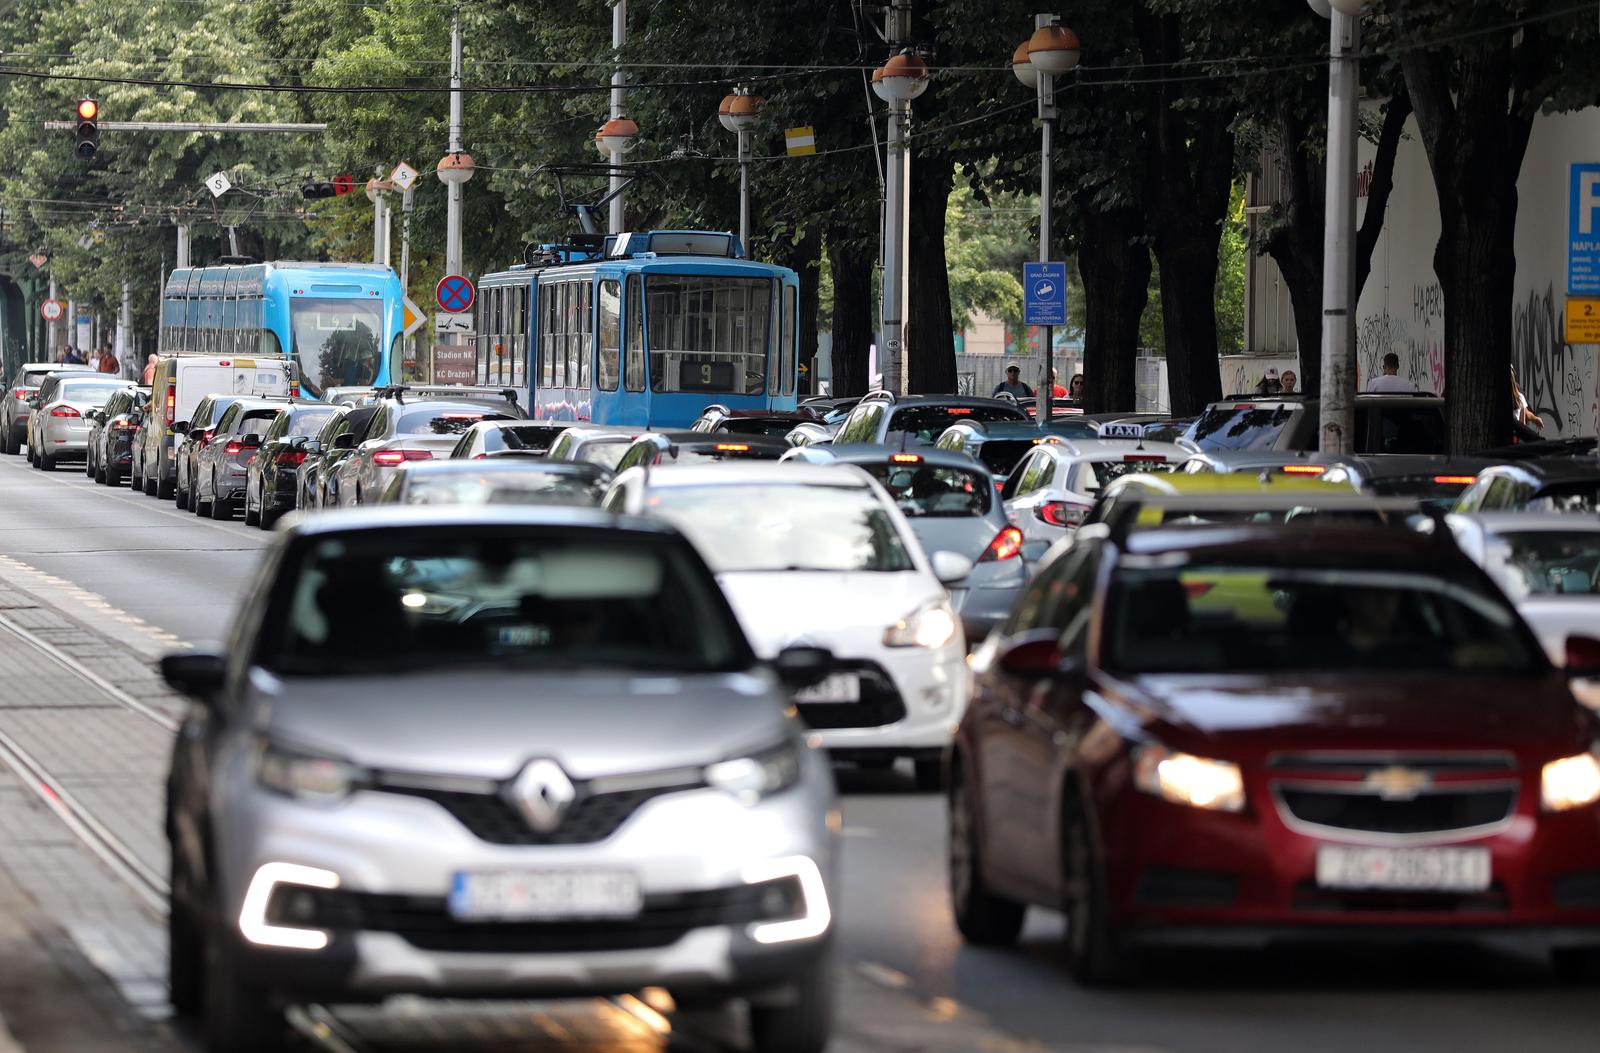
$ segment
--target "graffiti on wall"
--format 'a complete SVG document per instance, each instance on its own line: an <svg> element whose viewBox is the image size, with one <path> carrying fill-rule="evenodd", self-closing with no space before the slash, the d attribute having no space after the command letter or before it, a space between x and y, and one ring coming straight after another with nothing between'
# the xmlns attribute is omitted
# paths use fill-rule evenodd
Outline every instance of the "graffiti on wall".
<svg viewBox="0 0 1600 1053"><path fill-rule="evenodd" d="M1600 428L1600 405L1596 389L1596 348L1588 347L1575 348L1565 342L1564 302L1555 296L1553 283L1542 293L1535 290L1514 304L1512 360L1521 388L1531 407L1544 421L1547 435L1595 434Z"/></svg>
<svg viewBox="0 0 1600 1053"><path fill-rule="evenodd" d="M1395 354L1400 361L1399 374L1420 391L1443 393L1445 380L1443 299L1440 287L1436 284L1413 286L1411 318L1395 318L1386 310L1361 321L1357 330L1357 360L1359 385L1364 388L1369 380L1382 372L1382 360L1389 353Z"/></svg>

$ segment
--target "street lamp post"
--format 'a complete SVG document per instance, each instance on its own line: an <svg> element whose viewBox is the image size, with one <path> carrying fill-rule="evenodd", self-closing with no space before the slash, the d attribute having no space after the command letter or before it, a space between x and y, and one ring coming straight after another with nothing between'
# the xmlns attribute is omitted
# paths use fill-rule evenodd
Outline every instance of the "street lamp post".
<svg viewBox="0 0 1600 1053"><path fill-rule="evenodd" d="M719 120L723 127L737 134L738 158L740 169L740 207L739 238L746 257L750 256L750 214L751 210L749 172L752 130L758 121L765 99L742 91L737 91L723 99L719 107Z"/></svg>
<svg viewBox="0 0 1600 1053"><path fill-rule="evenodd" d="M463 151L455 150L445 155L436 166L437 177L447 186L447 236L445 268L447 274L462 274L463 260L461 216L462 187L472 178L475 171L475 163L471 155Z"/></svg>
<svg viewBox="0 0 1600 1053"><path fill-rule="evenodd" d="M908 387L908 364L904 336L904 322L908 306L905 265L909 250L909 197L910 159L909 137L910 103L925 91L929 80L926 64L909 48L892 57L872 75L872 90L888 104L887 139L888 173L886 183L879 367L885 389L896 394L905 394Z"/></svg>
<svg viewBox="0 0 1600 1053"><path fill-rule="evenodd" d="M1314 11L1331 19L1325 229L1321 381L1319 429L1320 451L1325 454L1353 453L1354 428L1355 368L1356 211L1360 20L1364 0L1307 0Z"/></svg>
<svg viewBox="0 0 1600 1053"><path fill-rule="evenodd" d="M1054 81L1056 76L1068 74L1077 67L1081 54L1080 40L1072 30L1060 25L1058 15L1036 14L1036 31L1013 52L1012 63L1013 72L1023 84L1036 89L1039 117L1042 128L1040 194L1039 255L1040 262L1050 262L1052 234L1054 133L1057 111L1054 98ZM1036 397L1038 419L1047 425L1053 418L1053 326L1045 326L1043 373Z"/></svg>

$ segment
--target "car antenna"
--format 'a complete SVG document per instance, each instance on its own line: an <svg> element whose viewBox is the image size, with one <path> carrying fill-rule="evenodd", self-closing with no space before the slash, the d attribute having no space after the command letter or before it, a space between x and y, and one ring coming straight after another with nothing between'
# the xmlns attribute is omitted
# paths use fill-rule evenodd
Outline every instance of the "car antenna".
<svg viewBox="0 0 1600 1053"><path fill-rule="evenodd" d="M902 431L901 434L900 453L904 453L907 452L907 445L909 437L909 431Z"/></svg>

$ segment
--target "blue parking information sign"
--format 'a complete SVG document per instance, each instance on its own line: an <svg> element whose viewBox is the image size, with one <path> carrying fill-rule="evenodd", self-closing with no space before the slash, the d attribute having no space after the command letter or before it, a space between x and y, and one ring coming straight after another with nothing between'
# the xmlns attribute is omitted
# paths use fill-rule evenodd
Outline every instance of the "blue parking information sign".
<svg viewBox="0 0 1600 1053"><path fill-rule="evenodd" d="M1062 262L1024 262L1023 284L1025 300L1024 324L1030 326L1062 326L1067 324L1066 309L1066 264Z"/></svg>
<svg viewBox="0 0 1600 1053"><path fill-rule="evenodd" d="M1572 296L1600 296L1600 163L1573 163L1571 167L1569 212L1568 294Z"/></svg>

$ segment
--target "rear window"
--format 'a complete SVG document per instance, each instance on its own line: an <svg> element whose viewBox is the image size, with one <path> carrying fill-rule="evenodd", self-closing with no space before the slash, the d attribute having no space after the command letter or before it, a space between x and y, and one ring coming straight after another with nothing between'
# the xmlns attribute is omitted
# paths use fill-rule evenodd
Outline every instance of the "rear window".
<svg viewBox="0 0 1600 1053"><path fill-rule="evenodd" d="M631 441L625 438L620 438L615 440L598 440L585 444L581 449L576 459L584 462L599 465L613 471L631 445Z"/></svg>
<svg viewBox="0 0 1600 1053"><path fill-rule="evenodd" d="M564 429L542 426L516 426L499 429L499 436L507 449L546 453Z"/></svg>
<svg viewBox="0 0 1600 1053"><path fill-rule="evenodd" d="M1011 440L990 440L980 443L976 457L997 477L1008 476L1018 463L1036 444L1037 440Z"/></svg>
<svg viewBox="0 0 1600 1053"><path fill-rule="evenodd" d="M1504 585L1514 600L1530 595L1579 595L1587 597L1600 593L1600 531L1549 531L1527 531L1501 534L1491 542L1502 552Z"/></svg>
<svg viewBox="0 0 1600 1053"><path fill-rule="evenodd" d="M702 463L712 463L733 460L777 460L788 448L777 448L767 445L759 445L740 442L737 436L727 436L725 441L680 447L672 463L683 465Z"/></svg>
<svg viewBox="0 0 1600 1053"><path fill-rule="evenodd" d="M108 382L71 382L61 384L57 392L59 398L74 402L88 402L102 405L114 394L127 389L128 385L124 383Z"/></svg>
<svg viewBox="0 0 1600 1053"><path fill-rule="evenodd" d="M1436 475L1400 476L1376 479L1370 483L1368 488L1375 496L1390 497L1417 497L1424 509L1452 510L1458 497L1474 481L1474 476L1470 473L1459 475Z"/></svg>
<svg viewBox="0 0 1600 1053"><path fill-rule="evenodd" d="M1146 459L1138 455L1129 455L1129 459L1110 461L1092 461L1081 464L1078 469L1077 489L1085 493L1094 493L1114 480L1125 475L1155 473L1171 473L1180 467L1180 462L1172 462L1156 455L1147 455Z"/></svg>
<svg viewBox="0 0 1600 1053"><path fill-rule="evenodd" d="M1259 407L1251 405L1240 408L1230 406L1209 408L1193 425L1188 437L1203 449L1224 450L1273 449L1283 431L1303 408L1298 406Z"/></svg>
<svg viewBox="0 0 1600 1053"><path fill-rule="evenodd" d="M859 465L886 489L903 514L910 518L953 518L985 516L990 510L994 487L988 478L970 470L947 466L876 463Z"/></svg>
<svg viewBox="0 0 1600 1053"><path fill-rule="evenodd" d="M1600 510L1600 480L1547 487L1526 503L1525 510L1533 512L1577 513L1593 513Z"/></svg>
<svg viewBox="0 0 1600 1053"><path fill-rule="evenodd" d="M1441 406L1414 405L1406 406L1358 405L1356 411L1356 433L1359 438L1371 434L1368 424L1371 412L1379 414L1379 431L1376 437L1377 447L1369 452L1391 454L1437 454L1446 452L1445 420Z"/></svg>
<svg viewBox="0 0 1600 1053"><path fill-rule="evenodd" d="M404 492L404 503L415 505L562 505L593 506L598 504L604 492L604 485L583 475L527 470L509 471L477 471L469 473L445 473L412 477Z"/></svg>
<svg viewBox="0 0 1600 1053"><path fill-rule="evenodd" d="M892 436L908 432L918 439L931 443L949 427L956 423L975 421L985 422L1027 419L1021 410L1002 406L945 406L928 405L899 408L893 412L888 427L888 434Z"/></svg>
<svg viewBox="0 0 1600 1053"><path fill-rule="evenodd" d="M338 412L337 407L324 408L316 408L295 412L291 418L286 435L293 437L309 437L317 434L324 425Z"/></svg>
<svg viewBox="0 0 1600 1053"><path fill-rule="evenodd" d="M510 420L517 419L506 414L485 410L458 408L425 407L399 414L395 434L459 434L481 421Z"/></svg>

